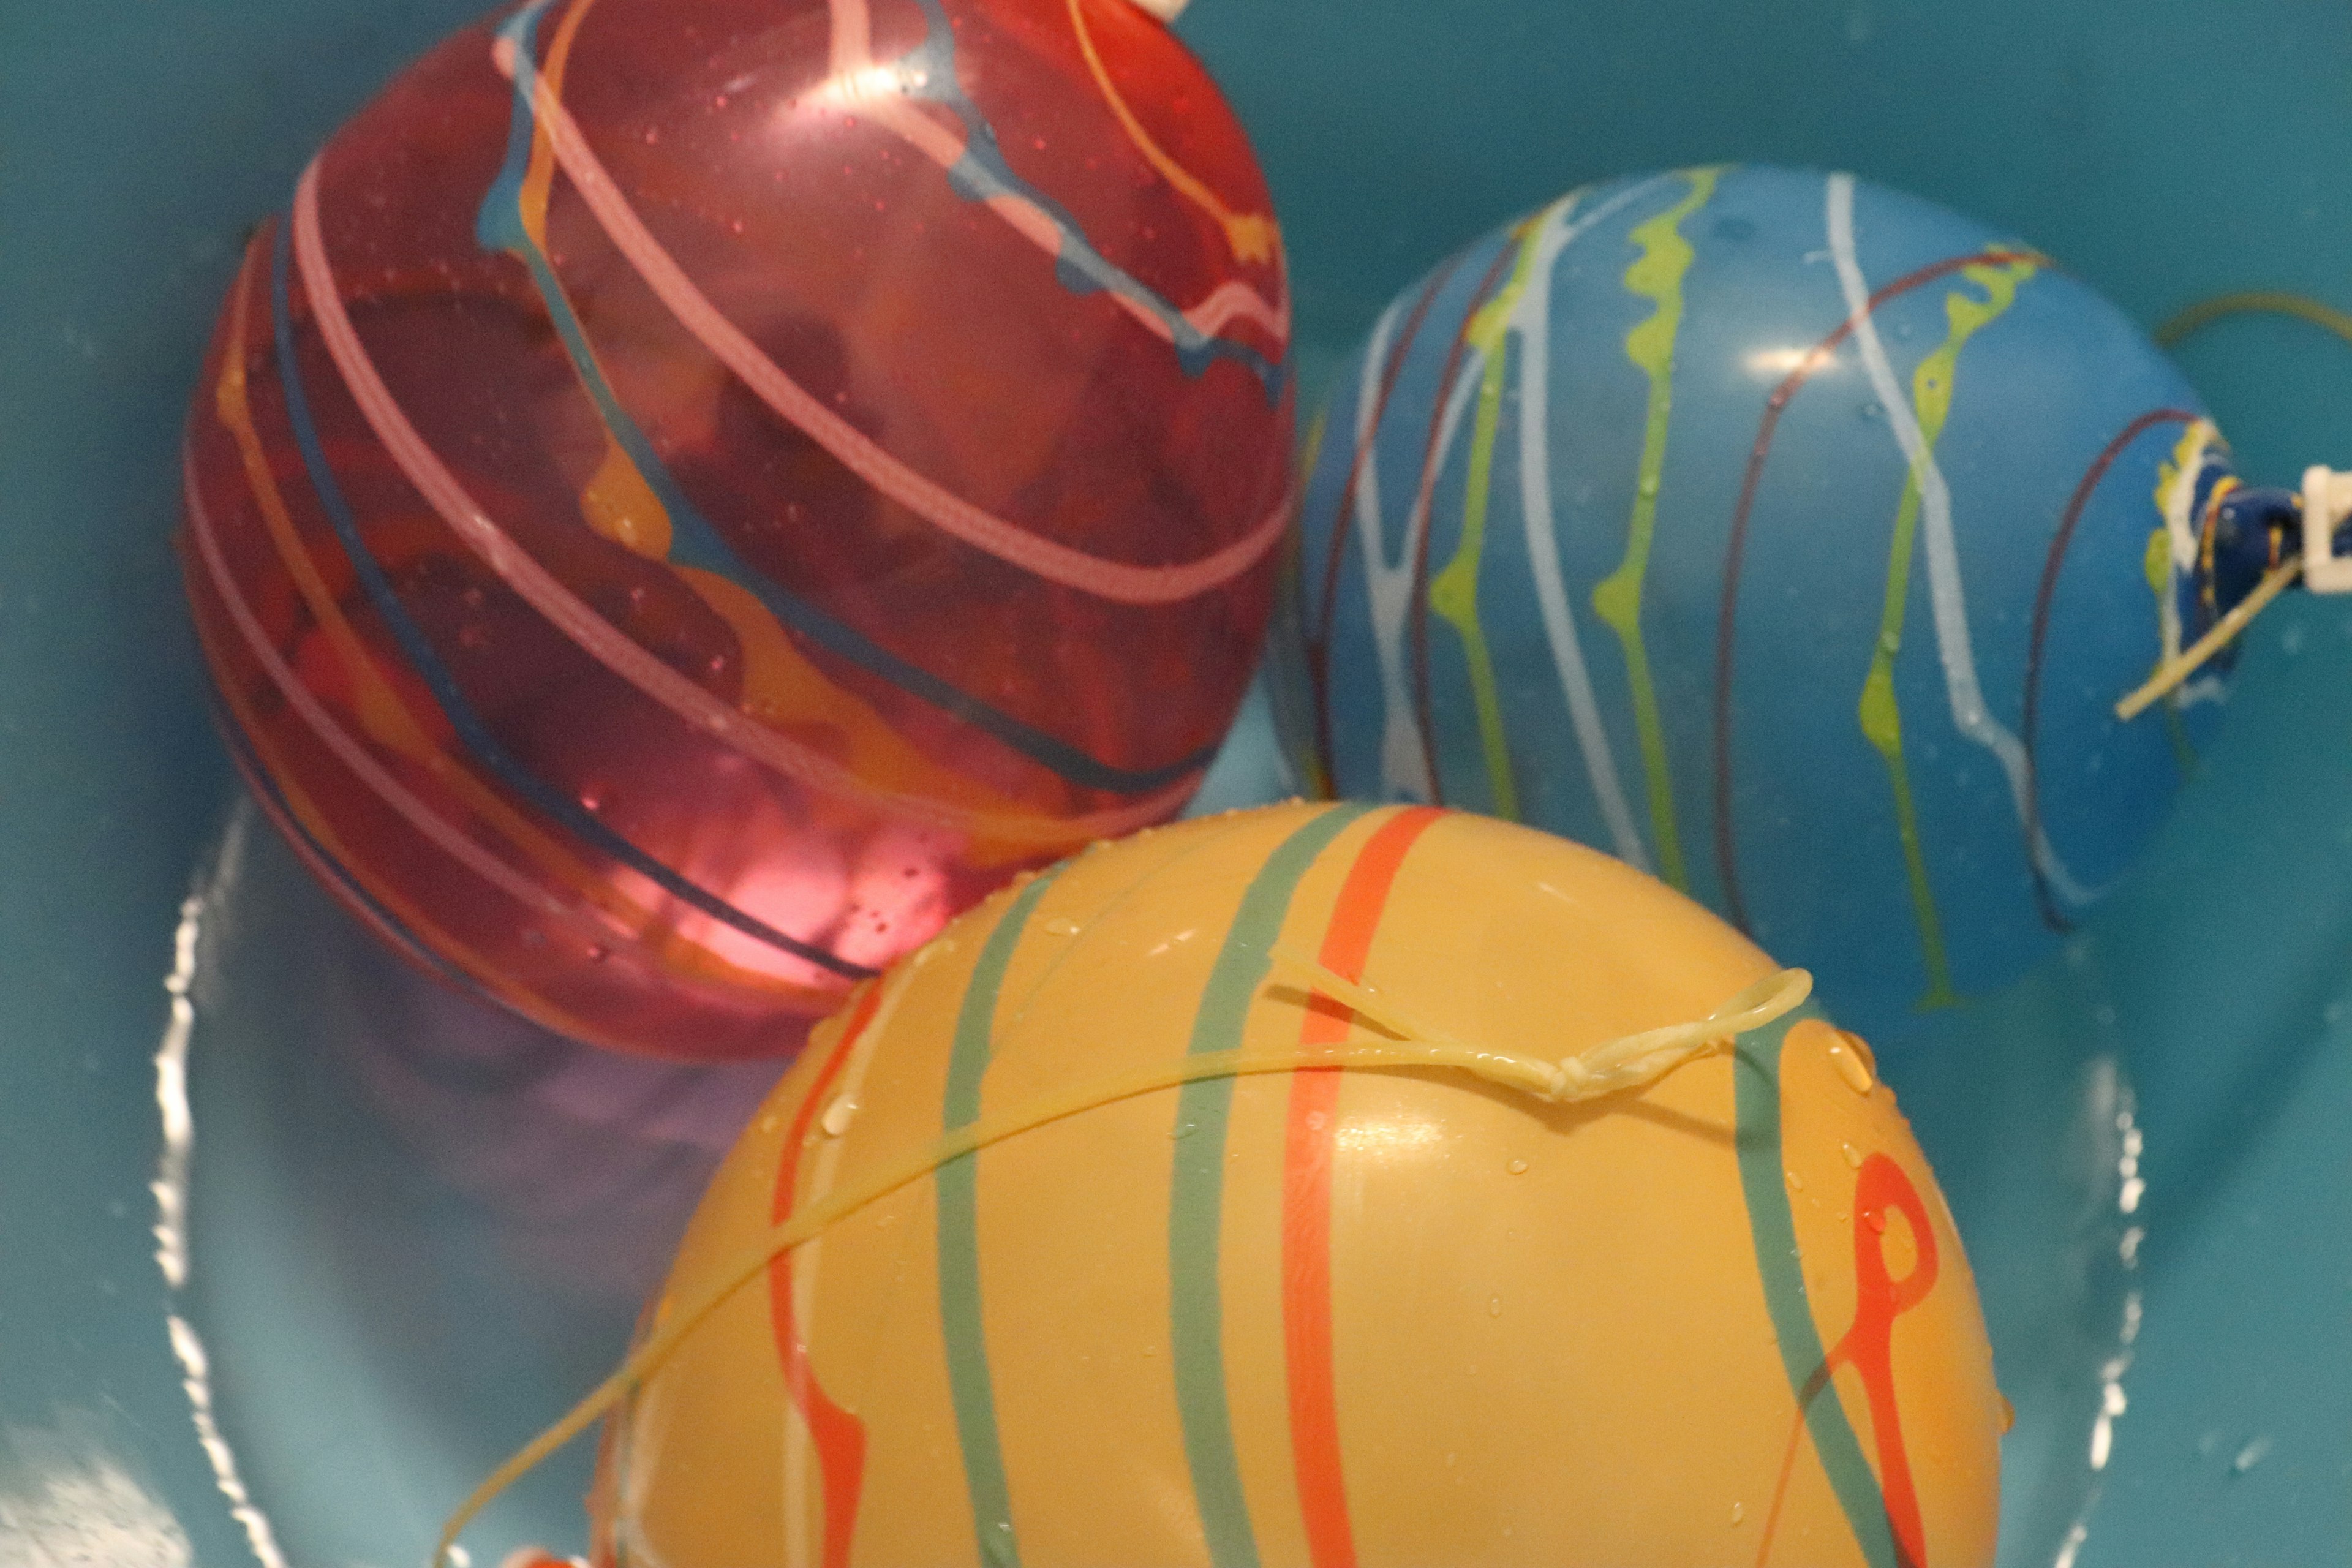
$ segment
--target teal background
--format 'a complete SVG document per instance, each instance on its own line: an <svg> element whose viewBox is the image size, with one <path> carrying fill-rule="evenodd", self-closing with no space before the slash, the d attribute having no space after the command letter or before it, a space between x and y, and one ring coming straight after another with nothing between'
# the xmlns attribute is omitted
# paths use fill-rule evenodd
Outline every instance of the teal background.
<svg viewBox="0 0 2352 1568"><path fill-rule="evenodd" d="M245 1565L269 1547L304 1568L418 1562L434 1522L488 1464L569 1400L614 1354L698 1184L761 1085L585 1057L436 993L372 950L250 818L210 731L171 553L177 429L208 324L247 226L281 203L308 152L391 72L472 13L470 0L89 0L72 5L0 4L0 1561ZM2297 599L2252 633L2224 734L2152 852L2078 941L2015 989L1927 1026L1885 1063L1943 1175L1979 1272L2018 1427L2007 1445L2007 1563L2323 1565L2352 1558L2352 613ZM1841 166L1947 204L2047 249L2144 322L2221 289L2285 286L2352 305L2352 11L2316 0L1788 0L1768 6L1717 0L1201 0L1184 25L1255 132L1286 221L1310 399L1397 288L1495 222L1589 178L1717 158ZM2258 481L2352 458L2352 350L2286 321L2220 326L2181 356ZM175 1293L157 1268L157 1068L183 900L195 889L192 1275ZM571 1455L508 1500L468 1541L484 1565L524 1533L576 1547L585 1455ZM258 1510L238 1519L203 1442L173 1314L208 1351L209 1409ZM1246 721L1211 803L1234 804L1280 789L1259 712Z"/></svg>

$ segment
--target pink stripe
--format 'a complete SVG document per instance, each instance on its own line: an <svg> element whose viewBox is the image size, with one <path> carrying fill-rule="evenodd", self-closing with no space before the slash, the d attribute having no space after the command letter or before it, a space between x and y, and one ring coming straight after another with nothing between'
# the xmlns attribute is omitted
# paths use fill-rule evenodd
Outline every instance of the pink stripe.
<svg viewBox="0 0 2352 1568"><path fill-rule="evenodd" d="M402 472L456 533L510 587L594 658L688 723L809 789L840 795L966 835L1052 848L1122 832L1162 818L1181 805L1193 784L1190 779L1130 805L1075 819L1010 821L875 787L849 769L750 719L658 659L614 627L511 540L478 505L411 423L380 376L344 310L324 248L318 216L319 164L314 159L297 186L291 243L319 332L354 401Z"/></svg>
<svg viewBox="0 0 2352 1568"><path fill-rule="evenodd" d="M1229 582L1255 565L1283 535L1290 511L1287 494L1246 536L1197 561L1181 564L1145 566L1107 560L1024 531L981 509L905 465L793 380L707 299L639 219L543 78L534 81L534 111L567 175L608 237L683 325L774 411L887 498L965 543L1055 583L1117 603L1155 605L1181 602ZM511 49L498 52L500 67L512 74ZM879 99L866 111L890 120ZM991 202L992 209L1028 205Z"/></svg>
<svg viewBox="0 0 2352 1568"><path fill-rule="evenodd" d="M338 722L293 672L268 638L225 565L187 455L183 448L184 492L188 512L189 530L214 587L247 644L282 696L333 754L425 837L481 877L524 904L553 918L586 922L601 941L611 941L614 933L585 913L553 898L481 847L384 770Z"/></svg>
<svg viewBox="0 0 2352 1568"><path fill-rule="evenodd" d="M1234 321L1242 320L1256 325L1286 343L1290 331L1287 301L1278 312L1255 290L1236 279L1224 283L1185 314L1187 321L1206 336L1217 336Z"/></svg>

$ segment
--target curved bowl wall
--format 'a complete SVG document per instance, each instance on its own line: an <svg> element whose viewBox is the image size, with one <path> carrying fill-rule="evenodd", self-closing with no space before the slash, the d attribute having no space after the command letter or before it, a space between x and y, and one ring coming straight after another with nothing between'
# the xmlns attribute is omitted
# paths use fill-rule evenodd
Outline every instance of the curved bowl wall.
<svg viewBox="0 0 2352 1568"><path fill-rule="evenodd" d="M0 1495L1 1561L232 1564L415 1562L463 1490L610 1363L694 1196L774 1069L693 1070L589 1056L417 982L320 894L242 797L211 726L172 550L180 424L213 318L251 224L281 205L309 153L397 68L472 16L474 1L96 0L0 16ZM2251 634L2222 734L2149 854L2074 942L2015 988L1927 1021L1883 1062L1949 1192L1980 1280L2015 1428L2005 1444L2005 1563L2335 1562L2352 1535L2352 1352L2343 1296L2352 1271L2352 967L2350 610L2297 597ZM1964 6L1823 0L1760 7L1717 0L1201 0L1182 25L1251 127L1288 227L1303 401L1311 404L1394 292L1469 238L1584 180L1719 159L1843 168L1948 205L2043 248L2145 324L2221 290L2286 288L2351 305L2352 21L2297 0L1984 0ZM2180 355L2257 481L2352 458L2352 352L2298 322L2253 319L2214 327ZM588 1455L542 1469L467 1537L482 1564L525 1538L576 1548ZM1270 797L1284 789L1261 706L1249 710L1202 805Z"/></svg>

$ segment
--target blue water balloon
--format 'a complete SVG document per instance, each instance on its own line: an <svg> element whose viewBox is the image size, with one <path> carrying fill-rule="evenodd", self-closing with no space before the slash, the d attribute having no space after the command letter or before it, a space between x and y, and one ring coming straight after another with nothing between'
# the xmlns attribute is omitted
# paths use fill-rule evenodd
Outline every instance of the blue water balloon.
<svg viewBox="0 0 2352 1568"><path fill-rule="evenodd" d="M1841 174L1710 166L1586 187L1475 242L1396 299L1338 381L1316 439L1288 623L1277 637L1281 727L1307 779L1341 795L1439 800L1538 824L1617 853L1729 916L1782 960L1812 967L1840 1016L1874 1032L2011 982L2122 877L2215 733L2225 674L2216 664L2127 723L2114 706L2256 584L2294 522L2292 497L2241 489L2193 388L2132 321L2052 258L1941 207Z"/></svg>

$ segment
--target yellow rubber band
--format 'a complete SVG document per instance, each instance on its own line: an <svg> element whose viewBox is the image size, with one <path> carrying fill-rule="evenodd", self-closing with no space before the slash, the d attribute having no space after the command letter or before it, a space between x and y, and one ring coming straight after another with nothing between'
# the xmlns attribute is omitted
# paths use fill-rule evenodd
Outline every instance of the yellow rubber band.
<svg viewBox="0 0 2352 1568"><path fill-rule="evenodd" d="M2302 295L2280 290L2255 290L2226 294L2189 306L2160 325L2153 335L2158 345L2169 349L2214 322L2230 316L2241 314L2275 314L2306 321L2352 342L2352 314Z"/></svg>
<svg viewBox="0 0 2352 1568"><path fill-rule="evenodd" d="M2147 682L2116 703L2115 710L2118 719L2127 722L2184 682L2244 629L2249 623L2302 574L2303 563L2299 556L2273 568L2251 593L2184 652L2160 664Z"/></svg>

